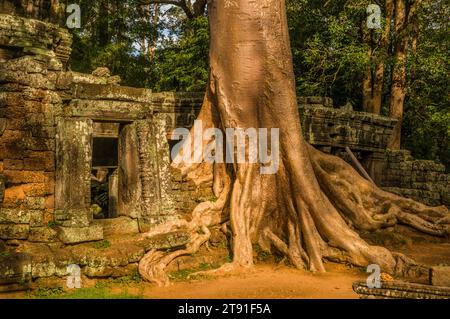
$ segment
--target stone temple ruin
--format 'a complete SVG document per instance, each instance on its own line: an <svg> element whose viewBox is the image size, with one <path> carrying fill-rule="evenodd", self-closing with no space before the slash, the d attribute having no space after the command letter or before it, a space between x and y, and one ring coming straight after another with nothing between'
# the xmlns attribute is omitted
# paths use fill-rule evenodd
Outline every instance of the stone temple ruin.
<svg viewBox="0 0 450 319"><path fill-rule="evenodd" d="M202 93L155 93L147 89L120 86L120 78L110 75L106 68L99 68L91 74L83 74L66 70L71 50L71 37L68 31L54 23L42 21L44 17L15 12L3 2L0 11L0 291L20 289L33 279L67 275L67 264L81 265L83 274L93 277L119 276L135 271L139 260L149 249L167 249L186 244L189 239L187 233L179 232L160 238L151 238L139 241L132 239L154 226L187 214L200 202L213 198L212 184L197 186L170 168L170 134L175 127L190 127L199 112L203 97ZM304 133L309 142L322 150L349 159L349 154L354 154L376 184L397 193L417 199L432 205L450 205L449 190L450 178L441 164L413 160L407 151L386 151L386 144L396 121L390 118L353 111L350 107L335 108L330 98L308 97L298 99ZM113 236L130 236L130 240L114 250L97 250L82 243L100 241ZM95 200L103 204L101 213L93 209ZM11 247L19 247L15 253L9 253Z"/></svg>

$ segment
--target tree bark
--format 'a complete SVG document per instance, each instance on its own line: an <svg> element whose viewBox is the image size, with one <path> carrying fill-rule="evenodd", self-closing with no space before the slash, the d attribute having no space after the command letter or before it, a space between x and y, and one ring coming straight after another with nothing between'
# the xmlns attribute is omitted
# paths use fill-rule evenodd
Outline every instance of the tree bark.
<svg viewBox="0 0 450 319"><path fill-rule="evenodd" d="M405 0L395 0L395 29L396 37L394 59L390 97L390 116L399 120L394 128L393 133L388 143L388 148L393 149L400 149L401 145L401 130L406 90L406 71L407 55L408 37L406 33L406 17L407 17Z"/></svg>
<svg viewBox="0 0 450 319"><path fill-rule="evenodd" d="M111 40L109 20L109 2L106 0L101 0L99 7L99 19L100 19L97 31L98 35L98 43L100 47L104 47L108 45L109 44Z"/></svg>
<svg viewBox="0 0 450 319"><path fill-rule="evenodd" d="M377 60L375 68L374 76L373 93L373 113L380 114L382 105L383 84L384 80L385 68L385 62L388 56L389 56L388 52L390 40L391 22L394 10L394 0L386 0L385 8L386 12L385 29L384 27L383 33L380 40L380 52L377 56Z"/></svg>
<svg viewBox="0 0 450 319"><path fill-rule="evenodd" d="M192 231L193 239L186 249L166 254L158 251L149 252L140 262L139 271L145 279L163 285L169 284L164 269L167 264L180 255L192 253L209 238L208 227L229 219L232 231L233 261L215 272L246 269L253 265L253 243L267 250L275 249L286 255L295 267L318 271L325 271L323 259L345 262L360 266L376 263L386 273L401 273L413 263L401 255L392 253L385 248L370 245L360 238L357 231L370 231L400 223L406 224L434 235L445 236L448 232L447 224L438 224L450 215L446 207L432 208L383 191L362 177L342 159L322 153L306 143L302 136L298 111L291 52L284 0L216 0L209 3L208 11L210 24L210 78L204 103L199 118L203 121L204 129L215 126L223 131L227 128L279 128L279 170L274 174L261 176L259 164L243 163L228 165L216 163L214 165L173 162L173 166L197 183L213 179L217 202L203 202L194 209L191 221L177 221L152 230L147 236L183 227Z"/></svg>
<svg viewBox="0 0 450 319"><path fill-rule="evenodd" d="M363 110L371 113L380 114L382 105L382 98L385 69L385 62L388 56L388 50L390 41L391 23L394 10L394 0L386 0L385 6L386 18L385 26L380 38L378 45L374 51L373 44L373 39L369 39L369 34L366 32L363 33L365 38L366 43L370 41L371 47L368 53L369 59L372 62L366 71L363 76ZM366 28L364 24L362 28Z"/></svg>
<svg viewBox="0 0 450 319"><path fill-rule="evenodd" d="M374 109L373 92L374 79L374 75L372 69L372 65L374 57L373 56L373 41L372 37L370 33L371 31L366 29L365 21L361 25L363 37L363 42L370 45L367 51L368 61L369 59L369 64L365 71L363 75L362 84L362 106L364 112L373 113Z"/></svg>
<svg viewBox="0 0 450 319"><path fill-rule="evenodd" d="M163 4L174 5L180 7L186 15L187 19L193 19L200 16L204 14L207 4L207 0L197 0L193 4L191 0L142 0L138 3L143 6L150 4Z"/></svg>

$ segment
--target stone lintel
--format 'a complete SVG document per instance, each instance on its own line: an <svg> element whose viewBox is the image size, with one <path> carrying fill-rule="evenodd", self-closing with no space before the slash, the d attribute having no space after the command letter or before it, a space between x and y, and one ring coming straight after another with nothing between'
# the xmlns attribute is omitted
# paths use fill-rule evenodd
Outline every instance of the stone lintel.
<svg viewBox="0 0 450 319"><path fill-rule="evenodd" d="M151 90L147 89L137 88L107 84L85 83L78 83L73 86L73 98L77 99L100 100L126 101L135 102L150 103L152 94Z"/></svg>
<svg viewBox="0 0 450 319"><path fill-rule="evenodd" d="M118 101L108 100L75 99L65 108L65 117L77 117L88 118L93 120L102 121L128 122L148 117L152 113L150 104L141 102Z"/></svg>

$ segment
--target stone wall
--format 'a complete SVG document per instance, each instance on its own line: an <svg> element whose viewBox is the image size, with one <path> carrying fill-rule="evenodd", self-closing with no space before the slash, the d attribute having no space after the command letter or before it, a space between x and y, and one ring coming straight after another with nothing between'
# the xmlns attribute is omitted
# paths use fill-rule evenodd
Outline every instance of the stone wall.
<svg viewBox="0 0 450 319"><path fill-rule="evenodd" d="M66 71L65 66L70 50L71 39L67 31L53 24L12 15L0 14L0 139L0 239L47 243L59 241L70 244L103 239L102 225L92 219L90 191L92 162L92 141L97 123L112 123L118 127L119 163L116 182L120 190L116 196L120 216L138 220L139 231L146 231L154 225L188 212L199 202L206 198L211 200L210 184L199 188L170 171L169 145L166 138L174 127L186 126L196 118L203 98L203 94L177 93L159 93L153 94L150 90L120 86L120 77L111 76L108 69L100 68L89 74Z"/></svg>
<svg viewBox="0 0 450 319"><path fill-rule="evenodd" d="M4 175L0 174L0 205L3 201L5 188L5 179ZM1 170L2 170L1 166L0 169ZM4 164L0 164L2 165ZM0 162L1 163L3 162Z"/></svg>
<svg viewBox="0 0 450 319"><path fill-rule="evenodd" d="M55 129L54 114L61 110L62 102L60 97L55 91L55 81L57 77L57 70L49 70L47 62L39 56L24 56L0 64L0 118L6 119L6 127L0 137L0 174L4 174L6 181L6 188L2 205L0 209L0 239L27 239L31 241L48 241L54 239L54 232L45 225L53 219L54 198L55 160Z"/></svg>
<svg viewBox="0 0 450 319"><path fill-rule="evenodd" d="M65 14L65 5L59 1L49 0L41 0L37 1L29 0L0 0L0 13L4 13L12 15L19 16L46 21L58 24L61 23Z"/></svg>
<svg viewBox="0 0 450 319"><path fill-rule="evenodd" d="M333 102L330 98L310 97L299 97L299 111L302 124L302 128L305 138L309 143L318 147L325 151L331 152L332 148L345 148L346 146L353 150L371 153L384 153L388 139L397 120L391 118L369 113L359 112L354 112L350 104L340 108L333 107Z"/></svg>
<svg viewBox="0 0 450 319"><path fill-rule="evenodd" d="M204 183L200 185L195 185L195 183L189 180L178 172L172 169L171 187L172 191L172 195L176 209L177 213L181 215L187 215L192 212L195 207L200 203L206 201L216 201L212 188L212 182Z"/></svg>
<svg viewBox="0 0 450 319"><path fill-rule="evenodd" d="M47 23L37 20L23 18L7 14L3 14L0 10L0 62L4 62L10 59L26 55L30 55L39 56L39 59L47 62L49 70L60 70L62 65L65 65L69 58L71 51L72 38L69 32L65 29L53 24Z"/></svg>
<svg viewBox="0 0 450 319"><path fill-rule="evenodd" d="M62 100L56 91L58 78L70 54L71 36L67 31L55 25L0 13L0 172L5 178L2 186L6 188L2 197L0 209L0 239L26 239L30 241L43 242L55 240L56 232L46 225L54 219L55 139L55 126L54 117L62 108ZM23 9L17 2L13 5L11 1L1 1L1 12L12 10L18 12Z"/></svg>
<svg viewBox="0 0 450 319"><path fill-rule="evenodd" d="M450 174L445 174L445 165L427 160L414 160L409 151L403 150L393 151L395 150L386 150L386 164L381 185L384 189L396 194L413 199L431 206L436 206L443 205L450 206Z"/></svg>

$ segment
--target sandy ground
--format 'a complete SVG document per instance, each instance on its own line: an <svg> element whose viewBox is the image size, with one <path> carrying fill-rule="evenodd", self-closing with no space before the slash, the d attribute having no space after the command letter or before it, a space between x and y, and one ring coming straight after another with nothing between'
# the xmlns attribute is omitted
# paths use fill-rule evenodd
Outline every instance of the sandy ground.
<svg viewBox="0 0 450 319"><path fill-rule="evenodd" d="M196 280L178 281L172 282L170 286L164 288L148 283L135 284L126 286L113 284L108 288L112 293L117 294L126 291L130 294L140 296L146 299L263 299L271 298L280 299L286 298L293 299L301 299L306 298L310 299L319 298L345 299L358 298L357 294L353 292L352 285L354 281L366 278L365 274L359 269L347 267L343 265L326 263L327 273L313 273L294 269L286 266L264 265L258 265L250 272L217 277L212 277ZM26 298L25 292L15 292L17 293L0 294L0 299L17 299Z"/></svg>
<svg viewBox="0 0 450 319"><path fill-rule="evenodd" d="M292 299L305 298L326 298L341 299L358 298L357 294L352 291L352 282L365 278L365 274L360 269L347 269L344 265L327 264L328 272L320 274L297 270L283 266L277 267L270 265L257 265L253 272L198 281L182 282L176 282L167 288L161 288L146 284L143 293L144 298L171 298L175 299L182 298L202 298L206 299L213 298L249 299L254 298L262 299L269 298L288 298Z"/></svg>

